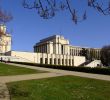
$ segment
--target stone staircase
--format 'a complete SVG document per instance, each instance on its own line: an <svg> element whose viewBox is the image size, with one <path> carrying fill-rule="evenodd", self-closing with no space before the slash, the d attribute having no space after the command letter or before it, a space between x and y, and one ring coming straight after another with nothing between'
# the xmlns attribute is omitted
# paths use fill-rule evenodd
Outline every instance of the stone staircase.
<svg viewBox="0 0 110 100"><path fill-rule="evenodd" d="M84 67L93 61L87 61L83 63L78 66L79 67Z"/></svg>
<svg viewBox="0 0 110 100"><path fill-rule="evenodd" d="M99 60L93 60L91 61L87 61L78 66L79 67L92 67L90 68L94 67L97 67L101 65L101 61Z"/></svg>
<svg viewBox="0 0 110 100"><path fill-rule="evenodd" d="M92 67L90 68L95 67L100 67L101 65L101 60L93 60L93 61L86 65L85 67Z"/></svg>

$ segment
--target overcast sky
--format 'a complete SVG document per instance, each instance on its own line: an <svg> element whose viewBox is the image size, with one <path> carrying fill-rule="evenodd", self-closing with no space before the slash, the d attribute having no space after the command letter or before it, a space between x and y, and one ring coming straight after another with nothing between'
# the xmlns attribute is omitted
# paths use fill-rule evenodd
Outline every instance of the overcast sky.
<svg viewBox="0 0 110 100"><path fill-rule="evenodd" d="M91 9L88 13L88 18L87 20L77 24L76 26L73 22L72 23L71 16L66 12L57 12L57 14L54 18L47 20L45 20L41 18L37 15L36 10L32 10L24 9L22 6L22 0L2 0L1 4L0 5L2 9L8 12L11 12L14 18L11 22L7 23L7 27L9 32L11 32L12 38L12 48L13 50L28 51L33 51L33 45L41 39L56 34L62 35L67 39L69 39L71 44L75 46L90 47L94 47L99 48L103 46L103 45L107 45L110 44L110 16L104 16L98 13L93 9ZM78 9L79 10L83 8L83 6L76 5L76 6Z"/></svg>

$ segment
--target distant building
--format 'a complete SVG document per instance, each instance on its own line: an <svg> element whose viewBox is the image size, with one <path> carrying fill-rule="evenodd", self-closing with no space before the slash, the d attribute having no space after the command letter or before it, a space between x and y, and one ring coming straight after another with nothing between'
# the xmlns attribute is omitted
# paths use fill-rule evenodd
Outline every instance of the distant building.
<svg viewBox="0 0 110 100"><path fill-rule="evenodd" d="M51 36L47 38L40 40L40 42L36 43L34 47L34 52L41 53L56 54L64 55L77 56L82 56L81 52L82 52L83 49L88 50L88 55L89 53L92 57L92 58L96 59L100 59L100 49L98 48L93 48L83 47L73 46L69 44L69 40L65 39L63 36L57 35L53 35L55 36Z"/></svg>
<svg viewBox="0 0 110 100"><path fill-rule="evenodd" d="M0 25L0 54L5 54L3 53L7 52L11 50L11 35L6 32L6 26L4 25Z"/></svg>

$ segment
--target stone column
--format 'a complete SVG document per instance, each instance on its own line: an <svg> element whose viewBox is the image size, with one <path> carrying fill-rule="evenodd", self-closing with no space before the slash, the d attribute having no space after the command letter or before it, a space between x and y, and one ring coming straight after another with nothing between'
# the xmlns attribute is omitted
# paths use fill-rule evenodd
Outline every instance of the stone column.
<svg viewBox="0 0 110 100"><path fill-rule="evenodd" d="M50 42L50 54L53 54L53 42Z"/></svg>
<svg viewBox="0 0 110 100"><path fill-rule="evenodd" d="M72 56L70 56L70 62L71 60L70 66L72 66Z"/></svg>
<svg viewBox="0 0 110 100"><path fill-rule="evenodd" d="M54 54L51 54L52 61L52 65L54 65Z"/></svg>
<svg viewBox="0 0 110 100"><path fill-rule="evenodd" d="M50 64L50 56L49 58L50 54L47 54L47 60L48 62L46 63Z"/></svg>
<svg viewBox="0 0 110 100"><path fill-rule="evenodd" d="M58 44L58 54L61 54L61 44Z"/></svg>
<svg viewBox="0 0 110 100"><path fill-rule="evenodd" d="M43 64L45 64L45 55L43 53L42 56Z"/></svg>
<svg viewBox="0 0 110 100"><path fill-rule="evenodd" d="M50 47L48 42L47 45L47 53L50 54Z"/></svg>
<svg viewBox="0 0 110 100"><path fill-rule="evenodd" d="M63 57L62 56L64 55L60 55L60 65L62 65L62 59Z"/></svg>

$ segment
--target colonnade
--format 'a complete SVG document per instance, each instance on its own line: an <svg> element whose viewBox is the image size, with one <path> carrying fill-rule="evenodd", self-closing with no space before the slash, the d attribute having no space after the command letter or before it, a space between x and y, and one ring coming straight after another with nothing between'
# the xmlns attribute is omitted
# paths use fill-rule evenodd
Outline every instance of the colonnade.
<svg viewBox="0 0 110 100"><path fill-rule="evenodd" d="M66 65L70 66L74 66L74 57L73 56L65 55L61 55L51 54L37 53L37 56L36 63L46 64L59 65L65 65L66 67Z"/></svg>

